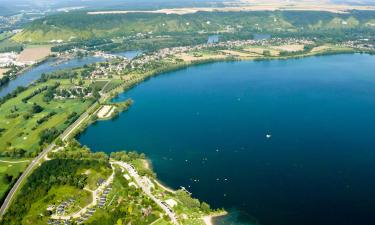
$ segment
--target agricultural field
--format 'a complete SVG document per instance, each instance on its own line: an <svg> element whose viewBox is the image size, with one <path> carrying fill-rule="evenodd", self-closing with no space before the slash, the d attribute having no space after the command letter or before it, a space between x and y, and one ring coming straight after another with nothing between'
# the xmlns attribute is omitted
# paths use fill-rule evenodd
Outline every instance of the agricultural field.
<svg viewBox="0 0 375 225"><path fill-rule="evenodd" d="M38 83L34 86L30 87L13 98L11 98L1 105L0 122L0 153L9 152L21 152L26 153L31 156L35 155L36 151L40 149L44 142L41 138L43 132L49 129L54 129L54 133L64 131L75 117L85 111L92 103L91 99L78 98L58 99L48 96L49 88L53 89L54 85L58 82L62 85L68 85L70 81L61 79L55 80L52 79L42 83Z"/></svg>
<svg viewBox="0 0 375 225"><path fill-rule="evenodd" d="M0 158L0 198L1 200L4 196L5 192L10 188L10 186L24 169L25 169L29 162L29 160L25 159L18 159L16 160L8 158Z"/></svg>
<svg viewBox="0 0 375 225"><path fill-rule="evenodd" d="M44 46L40 47L30 47L26 48L22 51L18 57L17 61L23 63L34 62L38 62L51 54L51 47L49 46Z"/></svg>

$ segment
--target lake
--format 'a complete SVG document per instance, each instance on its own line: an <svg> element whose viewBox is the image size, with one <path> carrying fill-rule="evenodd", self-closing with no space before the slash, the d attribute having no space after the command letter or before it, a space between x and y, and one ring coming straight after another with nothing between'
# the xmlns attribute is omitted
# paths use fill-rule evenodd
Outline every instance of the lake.
<svg viewBox="0 0 375 225"><path fill-rule="evenodd" d="M208 37L207 44L213 44L219 42L219 40L220 36L218 35L211 35Z"/></svg>
<svg viewBox="0 0 375 225"><path fill-rule="evenodd" d="M109 53L111 54L125 57L130 60L131 60L136 57L140 55L141 53L142 55L142 51L134 50L132 51L127 51L121 52Z"/></svg>
<svg viewBox="0 0 375 225"><path fill-rule="evenodd" d="M374 209L375 209L375 57L370 55L348 54L285 60L226 62L201 65L157 76L118 96L114 101L121 101L131 98L135 101L129 111L120 114L116 120L98 122L92 125L79 137L79 141L95 151L137 150L146 154L152 161L154 169L162 182L173 188L184 186L196 197L207 202L214 207L224 207L230 211L229 216L216 220L217 224L312 225L375 225Z"/></svg>

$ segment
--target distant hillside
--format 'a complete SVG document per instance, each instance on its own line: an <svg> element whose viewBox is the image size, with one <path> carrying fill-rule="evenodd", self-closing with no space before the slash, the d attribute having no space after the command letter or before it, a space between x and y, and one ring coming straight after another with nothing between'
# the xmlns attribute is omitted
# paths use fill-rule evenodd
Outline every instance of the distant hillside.
<svg viewBox="0 0 375 225"><path fill-rule="evenodd" d="M20 42L43 43L61 40L65 42L85 40L101 38L111 38L135 35L139 33L158 35L169 35L186 33L190 34L199 33L229 32L242 31L258 33L293 33L297 34L303 32L325 33L357 29L362 31L371 32L375 31L375 11L353 11L349 13L341 14L323 12L281 11L274 12L200 12L192 14L179 15L171 14L132 13L124 14L89 15L85 12L81 12L67 13L49 16L43 19L36 20L26 27L23 32L13 37L13 40Z"/></svg>

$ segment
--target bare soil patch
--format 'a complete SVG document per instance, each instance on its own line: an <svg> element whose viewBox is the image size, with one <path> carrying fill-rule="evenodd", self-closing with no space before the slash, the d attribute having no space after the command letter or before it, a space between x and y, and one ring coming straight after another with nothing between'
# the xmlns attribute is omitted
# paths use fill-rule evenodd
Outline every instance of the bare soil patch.
<svg viewBox="0 0 375 225"><path fill-rule="evenodd" d="M223 55L206 55L196 56L189 54L185 53L181 53L181 54L176 55L176 57L181 59L187 62L190 62L200 60L217 59L223 59L227 56Z"/></svg>
<svg viewBox="0 0 375 225"><path fill-rule="evenodd" d="M277 50L265 48L255 47L250 47L243 49L248 52L253 53L260 55L263 55L264 53L264 51L269 51L272 57L273 56L277 56L281 53Z"/></svg>
<svg viewBox="0 0 375 225"><path fill-rule="evenodd" d="M331 47L327 46L317 46L319 47L315 47L310 51L314 53L324 51L331 49Z"/></svg>
<svg viewBox="0 0 375 225"><path fill-rule="evenodd" d="M246 53L238 51L228 50L222 50L223 53L227 55L242 57L255 57L260 55L258 54L250 53Z"/></svg>
<svg viewBox="0 0 375 225"><path fill-rule="evenodd" d="M10 69L4 68L0 68L0 78L2 78L4 73L8 71Z"/></svg>
<svg viewBox="0 0 375 225"><path fill-rule="evenodd" d="M272 48L277 50L291 52L295 52L304 50L304 45L300 45L296 44L294 45L288 45L276 46L272 47Z"/></svg>
<svg viewBox="0 0 375 225"><path fill-rule="evenodd" d="M27 48L22 51L18 57L17 61L20 62L26 63L29 62L37 62L43 59L51 54L51 48L49 47L34 47L32 48Z"/></svg>

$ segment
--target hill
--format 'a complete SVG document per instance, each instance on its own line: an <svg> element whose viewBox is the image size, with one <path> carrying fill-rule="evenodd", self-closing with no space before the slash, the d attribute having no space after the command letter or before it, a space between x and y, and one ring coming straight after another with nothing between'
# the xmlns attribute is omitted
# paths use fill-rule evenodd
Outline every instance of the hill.
<svg viewBox="0 0 375 225"><path fill-rule="evenodd" d="M200 12L182 15L172 14L142 13L110 14L97 14L93 15L86 12L75 12L53 15L34 21L25 28L24 31L14 36L13 40L18 42L29 43L76 42L87 40L96 39L125 37L141 35L179 35L183 34L196 35L211 33L235 34L246 32L257 33L282 34L289 33L290 35L303 34L326 35L337 36L337 32L343 32L355 29L357 34L370 33L375 32L375 11L352 11L348 13L337 13L310 11L258 11L256 12Z"/></svg>

